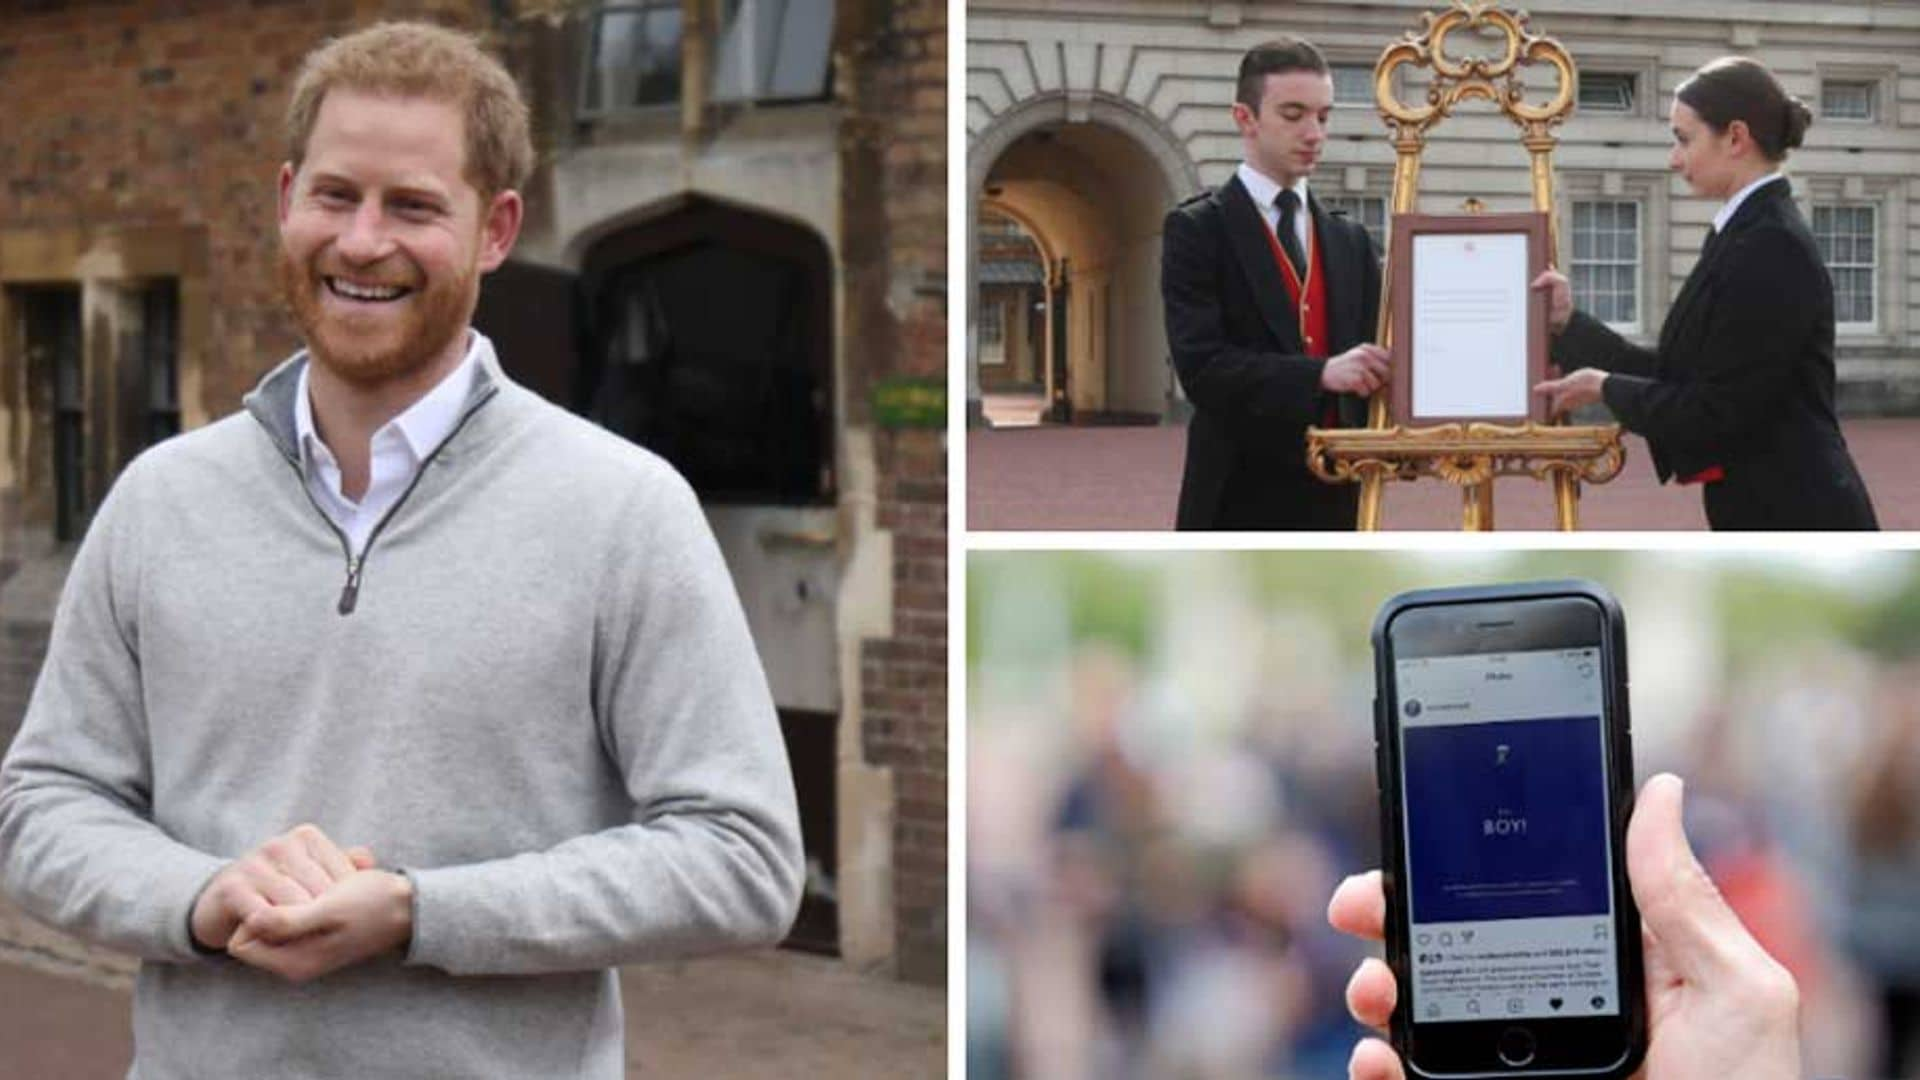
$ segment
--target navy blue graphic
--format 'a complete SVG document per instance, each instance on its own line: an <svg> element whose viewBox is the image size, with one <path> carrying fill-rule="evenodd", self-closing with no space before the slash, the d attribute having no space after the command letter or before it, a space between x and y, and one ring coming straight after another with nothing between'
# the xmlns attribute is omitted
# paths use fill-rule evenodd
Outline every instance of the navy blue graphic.
<svg viewBox="0 0 1920 1080"><path fill-rule="evenodd" d="M1403 729L1414 922L1443 922L1608 914L1607 829L1599 718L1589 716Z"/></svg>

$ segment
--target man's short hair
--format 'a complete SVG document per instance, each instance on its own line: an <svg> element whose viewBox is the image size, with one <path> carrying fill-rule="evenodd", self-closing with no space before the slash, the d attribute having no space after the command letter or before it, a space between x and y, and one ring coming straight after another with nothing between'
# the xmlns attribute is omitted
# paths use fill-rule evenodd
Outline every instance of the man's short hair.
<svg viewBox="0 0 1920 1080"><path fill-rule="evenodd" d="M383 95L429 98L452 106L465 116L465 177L480 193L483 205L502 191L520 188L532 169L533 156L527 107L512 76L469 35L430 24L413 22L384 22L328 42L308 55L296 79L286 119L290 159L296 169L303 163L307 145L325 95L334 88Z"/></svg>
<svg viewBox="0 0 1920 1080"><path fill-rule="evenodd" d="M1254 46L1244 55L1239 68L1235 100L1258 113L1264 89L1266 76L1297 71L1308 71L1324 75L1330 74L1329 66L1319 51L1310 42L1291 36L1284 36Z"/></svg>

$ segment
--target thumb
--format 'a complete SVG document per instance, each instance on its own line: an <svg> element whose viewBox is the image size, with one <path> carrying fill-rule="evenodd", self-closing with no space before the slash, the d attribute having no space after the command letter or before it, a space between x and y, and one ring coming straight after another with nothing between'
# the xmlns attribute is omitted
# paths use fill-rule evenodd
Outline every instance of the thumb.
<svg viewBox="0 0 1920 1080"><path fill-rule="evenodd" d="M1628 827L1627 866L1632 891L1646 925L1660 941L1665 962L1679 976L1691 982L1731 977L1735 972L1748 970L1756 954L1766 955L1724 899L1690 848L1682 822L1683 782L1673 774L1662 773L1651 778L1641 790Z"/></svg>
<svg viewBox="0 0 1920 1080"><path fill-rule="evenodd" d="M242 925L242 930L248 937L272 944L284 944L312 934L325 927L325 909L318 900L305 903L283 906L272 906L257 911L248 917Z"/></svg>
<svg viewBox="0 0 1920 1080"><path fill-rule="evenodd" d="M365 846L355 846L346 850L346 855L356 870L365 870L374 868L379 864L371 849Z"/></svg>

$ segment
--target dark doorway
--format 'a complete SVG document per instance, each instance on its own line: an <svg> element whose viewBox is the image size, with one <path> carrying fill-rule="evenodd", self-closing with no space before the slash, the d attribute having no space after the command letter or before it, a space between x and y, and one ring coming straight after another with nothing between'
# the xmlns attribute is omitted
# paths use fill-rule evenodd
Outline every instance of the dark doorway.
<svg viewBox="0 0 1920 1080"><path fill-rule="evenodd" d="M578 396L587 415L669 459L707 502L791 505L830 502L833 496L830 276L826 247L812 231L773 218L694 198L680 209L602 240L588 253L582 273L591 333L579 375Z"/></svg>
<svg viewBox="0 0 1920 1080"><path fill-rule="evenodd" d="M582 410L575 393L585 329L577 275L570 271L511 260L483 278L472 325L492 341L502 368L511 378L554 403L577 412Z"/></svg>
<svg viewBox="0 0 1920 1080"><path fill-rule="evenodd" d="M798 918L786 942L790 947L831 955L839 955L836 766L836 718L828 714L781 709L780 717L796 788L807 870L807 881Z"/></svg>
<svg viewBox="0 0 1920 1080"><path fill-rule="evenodd" d="M26 520L44 522L51 519L58 542L78 541L90 516L84 475L86 422L82 360L81 294L78 286L21 286L10 291L10 307L18 312L26 366L29 408L35 431L29 455L29 474L23 487Z"/></svg>

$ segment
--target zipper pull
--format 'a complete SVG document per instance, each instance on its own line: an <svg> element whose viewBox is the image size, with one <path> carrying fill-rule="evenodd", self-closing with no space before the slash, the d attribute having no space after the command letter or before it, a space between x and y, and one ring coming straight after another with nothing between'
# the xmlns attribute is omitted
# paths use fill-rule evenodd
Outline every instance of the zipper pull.
<svg viewBox="0 0 1920 1080"><path fill-rule="evenodd" d="M347 578L338 602L337 611L342 616L351 614L355 610L360 583L362 567L362 559L357 557L349 559Z"/></svg>

